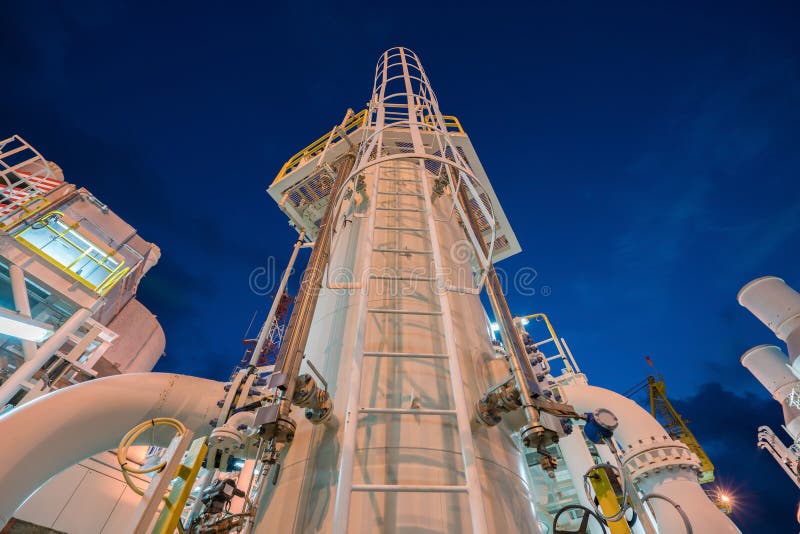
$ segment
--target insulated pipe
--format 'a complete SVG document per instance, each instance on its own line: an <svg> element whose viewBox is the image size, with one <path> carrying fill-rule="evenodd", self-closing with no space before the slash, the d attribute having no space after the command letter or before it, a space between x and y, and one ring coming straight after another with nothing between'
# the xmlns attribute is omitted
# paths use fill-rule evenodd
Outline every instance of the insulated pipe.
<svg viewBox="0 0 800 534"><path fill-rule="evenodd" d="M792 371L787 357L778 347L771 345L762 345L746 351L739 360L769 392L777 402L781 403L787 430L792 437L796 439L800 434L800 386L800 381Z"/></svg>
<svg viewBox="0 0 800 534"><path fill-rule="evenodd" d="M606 389L583 384L563 385L566 401L572 405L577 412L591 412L598 408L605 408L614 413L620 421L613 438L621 445L623 463L642 493L659 493L678 503L689 518L695 530L708 534L741 534L737 527L709 500L698 481L699 460L681 443L671 439L661 425L647 412L630 399ZM659 532L671 534L683 534L685 527L680 515L667 503L656 501L653 504Z"/></svg>
<svg viewBox="0 0 800 534"><path fill-rule="evenodd" d="M561 451L563 460L569 474L571 482L577 490L578 503L583 506L591 510L595 509L594 503L590 502L589 498L582 489L584 485L583 476L595 463L586 444L586 441L580 428L575 428L571 434L563 437L558 441L558 446ZM604 531L601 526L590 522L588 531L592 534L598 534Z"/></svg>
<svg viewBox="0 0 800 534"><path fill-rule="evenodd" d="M777 337L787 343L790 361L796 373L800 376L800 321L800 294L786 284L782 279L771 276L765 276L754 280L745 285L739 292L737 298L739 303L746 308L775 333Z"/></svg>
<svg viewBox="0 0 800 534"><path fill-rule="evenodd" d="M0 406L6 405L13 397L21 386L33 377L33 376L64 343L70 335L82 325L93 314L90 310L83 308L77 311L49 338L40 346L33 357L22 365L0 386Z"/></svg>
<svg viewBox="0 0 800 534"><path fill-rule="evenodd" d="M301 365L320 291L324 272L329 257L331 236L330 225L334 224L333 216L334 206L330 201L324 213L300 286L275 365L275 374L280 373L286 375L285 396L281 403L281 416L288 417L299 371ZM347 153L339 162L335 179L330 191L330 197L334 198L349 177L355 161L354 155Z"/></svg>
<svg viewBox="0 0 800 534"><path fill-rule="evenodd" d="M14 306L17 312L24 317L28 318L32 318L30 304L23 270L17 264L9 264L9 272ZM35 357L36 351L36 342L29 340L21 340L22 350L26 361Z"/></svg>
<svg viewBox="0 0 800 534"><path fill-rule="evenodd" d="M143 421L159 417L171 417L179 420L197 436L207 434L211 429L208 421L219 412L216 402L225 396L223 383L182 375L157 373L119 375L98 379L55 391L21 406L0 417L0 450L3 456L0 468L0 524L5 524L20 504L51 477L69 467L95 454L115 448L127 431Z"/></svg>
<svg viewBox="0 0 800 534"><path fill-rule="evenodd" d="M514 321L493 264L489 264L486 280L486 290L501 332L502 337L508 352L508 360L512 374L519 390L526 421L526 426L519 431L525 446L533 448L537 448L544 438L545 430L541 423L539 411L533 406L533 396L541 396L541 390L536 379L526 350ZM458 190L458 199L468 219L464 224L469 226L479 239L479 243L483 254L488 255L487 247L482 238L478 221L467 196L465 189L461 186Z"/></svg>

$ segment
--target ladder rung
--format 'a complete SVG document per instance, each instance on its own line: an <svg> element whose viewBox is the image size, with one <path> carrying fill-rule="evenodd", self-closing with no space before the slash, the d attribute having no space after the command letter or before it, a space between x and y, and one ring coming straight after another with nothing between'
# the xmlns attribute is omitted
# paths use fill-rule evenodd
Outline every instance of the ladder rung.
<svg viewBox="0 0 800 534"><path fill-rule="evenodd" d="M367 357L376 357L399 358L413 358L436 359L449 359L449 354L433 353L412 353L390 352L376 352L364 352L363 355Z"/></svg>
<svg viewBox="0 0 800 534"><path fill-rule="evenodd" d="M374 229L379 230L385 230L408 231L428 231L427 227L416 228L412 227L401 227L383 226L379 226L375 225Z"/></svg>
<svg viewBox="0 0 800 534"><path fill-rule="evenodd" d="M393 280L405 280L426 282L433 282L437 280L435 277L423 277L407 276L399 275L401 276L378 275L370 275L370 279Z"/></svg>
<svg viewBox="0 0 800 534"><path fill-rule="evenodd" d="M443 416L447 415L456 416L456 410L435 409L393 408L382 408L368 407L359 409L359 413L370 414L386 414L393 415L397 414L402 415L430 415Z"/></svg>
<svg viewBox="0 0 800 534"><path fill-rule="evenodd" d="M408 492L431 493L466 493L468 490L467 486L455 485L399 485L361 484L354 484L351 491L368 492Z"/></svg>
<svg viewBox="0 0 800 534"><path fill-rule="evenodd" d="M391 211L410 212L423 213L425 210L414 208L405 208L387 207L383 207L379 206L374 209L382 211Z"/></svg>
<svg viewBox="0 0 800 534"><path fill-rule="evenodd" d="M400 249L382 248L373 248L373 251L378 252L394 253L411 254L433 254L433 251L429 250Z"/></svg>
<svg viewBox="0 0 800 534"><path fill-rule="evenodd" d="M417 311L411 310L393 309L373 308L366 310L370 313L383 313L388 314L411 315L424 315L437 316L442 315L442 311L433 311L423 310Z"/></svg>
<svg viewBox="0 0 800 534"><path fill-rule="evenodd" d="M379 191L378 191L378 194L392 195L399 196L409 196L414 197L423 198L423 195L418 193L402 192Z"/></svg>

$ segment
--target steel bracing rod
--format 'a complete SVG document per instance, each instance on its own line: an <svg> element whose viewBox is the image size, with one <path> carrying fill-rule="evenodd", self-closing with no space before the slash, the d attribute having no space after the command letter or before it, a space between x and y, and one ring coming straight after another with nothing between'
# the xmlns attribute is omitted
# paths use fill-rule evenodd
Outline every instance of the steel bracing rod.
<svg viewBox="0 0 800 534"><path fill-rule="evenodd" d="M333 214L335 207L330 201L322 218L314 245L296 297L294 306L275 365L275 372L284 374L287 378L285 385L285 394L281 402L281 415L288 416L297 378L310 331L313 316L321 289L323 275L328 261L330 248L330 234L327 230L328 226L334 223ZM349 153L342 157L338 165L335 179L330 191L331 199L335 196L347 179L354 163L354 156Z"/></svg>
<svg viewBox="0 0 800 534"><path fill-rule="evenodd" d="M249 363L250 366L256 366L270 330L271 330L279 303L281 301L299 251L304 242L305 234L302 230L294 246L290 259L282 277L269 312L260 332Z"/></svg>
<svg viewBox="0 0 800 534"><path fill-rule="evenodd" d="M797 486L800 487L800 475L796 472L798 465L798 459L773 432L769 426L762 426L758 428L758 437L757 444L759 448L767 450Z"/></svg>
<svg viewBox="0 0 800 534"><path fill-rule="evenodd" d="M499 279L492 263L488 268L486 283L486 289L504 341L510 356L509 360L512 372L520 392L524 412L529 426L534 428L536 432L542 430L539 412L532 402L532 396L541 396L541 390L536 379L522 340L515 325ZM473 231L479 235L479 228L477 219L469 202L464 188L459 188L458 196L468 220L463 222L471 227ZM487 251L485 243L479 239L484 255Z"/></svg>

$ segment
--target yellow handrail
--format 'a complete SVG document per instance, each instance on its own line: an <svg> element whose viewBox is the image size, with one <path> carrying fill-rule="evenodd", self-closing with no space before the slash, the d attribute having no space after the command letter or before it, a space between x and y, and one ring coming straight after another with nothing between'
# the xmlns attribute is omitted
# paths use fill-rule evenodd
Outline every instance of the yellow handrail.
<svg viewBox="0 0 800 534"><path fill-rule="evenodd" d="M558 339L555 331L546 314L542 313L535 313L521 317L524 319L542 319L545 323L548 330L554 341ZM556 344L557 348L558 346L557 342Z"/></svg>
<svg viewBox="0 0 800 534"><path fill-rule="evenodd" d="M328 142L328 140L332 135L331 144L335 143L343 137L338 130L322 136L300 151L290 158L283 166L273 182L274 184L279 181L287 174L299 167L302 162L321 153ZM346 122L342 129L346 135L364 125L368 111L365 109L354 115Z"/></svg>
<svg viewBox="0 0 800 534"><path fill-rule="evenodd" d="M330 141L331 145L342 139L342 135L337 131L325 134L291 157L282 167L271 185L275 184L288 174L300 167L302 163L320 154L328 143L329 138L333 137ZM360 128L366 124L368 110L364 109L351 117L347 122L342 129L347 134ZM443 116L445 126L448 132L456 132L464 134L464 130L458 118L454 116ZM426 123L431 124L433 119L429 116L424 119Z"/></svg>

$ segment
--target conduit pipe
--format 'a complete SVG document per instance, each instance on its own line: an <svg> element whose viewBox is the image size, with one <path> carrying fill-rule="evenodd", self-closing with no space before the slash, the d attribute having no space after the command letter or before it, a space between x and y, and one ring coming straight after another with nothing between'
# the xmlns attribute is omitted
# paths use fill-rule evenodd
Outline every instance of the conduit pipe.
<svg viewBox="0 0 800 534"><path fill-rule="evenodd" d="M747 309L776 334L777 337L787 343L790 363L796 375L800 378L800 311L800 294L785 283L782 279L772 276L766 276L754 280L745 285L739 292L737 298L739 303Z"/></svg>
<svg viewBox="0 0 800 534"><path fill-rule="evenodd" d="M562 458L570 476L570 479L577 491L578 504L591 510L595 509L594 503L590 501L586 493L582 491L583 485L583 474L589 470L595 463L586 444L583 434L579 428L575 428L573 432L569 435L561 438L557 444L562 454ZM591 534L599 534L606 531L601 526L590 521L588 529Z"/></svg>
<svg viewBox="0 0 800 534"><path fill-rule="evenodd" d="M520 430L520 435L525 446L536 449L548 444L550 437L541 423L541 417L538 410L533 404L533 398L541 395L542 391L536 379L526 350L514 321L493 264L490 263L487 269L486 282L486 290L508 354L508 362L519 392L526 423ZM473 233L477 236L482 253L488 257L489 253L488 248L482 238L478 221L464 188L458 188L458 200L461 204L468 220L463 222L470 227Z"/></svg>
<svg viewBox="0 0 800 534"><path fill-rule="evenodd" d="M0 446L3 456L0 468L0 524L5 524L20 504L52 476L95 454L115 448L128 430L145 420L161 417L171 417L179 420L196 435L207 435L211 429L209 422L220 410L215 403L225 395L223 383L182 375L158 373L120 375L98 379L59 390L25 404L0 417ZM155 445L166 446L168 440Z"/></svg>
<svg viewBox="0 0 800 534"><path fill-rule="evenodd" d="M562 386L566 399L578 412L592 412L598 408L605 408L614 413L620 421L613 438L620 444L623 465L628 471L642 493L657 493L665 496L676 502L689 518L696 531L702 528L703 534L741 534L737 527L709 500L698 481L699 461L684 444L669 437L661 425L647 412L630 399L606 389L582 384ZM671 505L662 501L653 502L659 532L671 534L681 534L686 531L682 518Z"/></svg>
<svg viewBox="0 0 800 534"><path fill-rule="evenodd" d="M80 327L92 314L90 310L83 308L77 311L49 338L38 348L34 356L19 367L0 387L0 407L6 405L16 393L20 387L33 377L33 376L64 343L70 335Z"/></svg>
<svg viewBox="0 0 800 534"><path fill-rule="evenodd" d="M319 226L315 242L305 269L275 365L275 375L282 374L286 376L285 396L281 402L280 408L282 417L288 417L305 349L308 339L314 313L321 289L324 272L329 259L331 235L329 226L335 224L333 217L333 203L329 202ZM337 167L335 178L330 191L331 199L335 196L349 177L355 161L354 154L348 153L341 158Z"/></svg>

